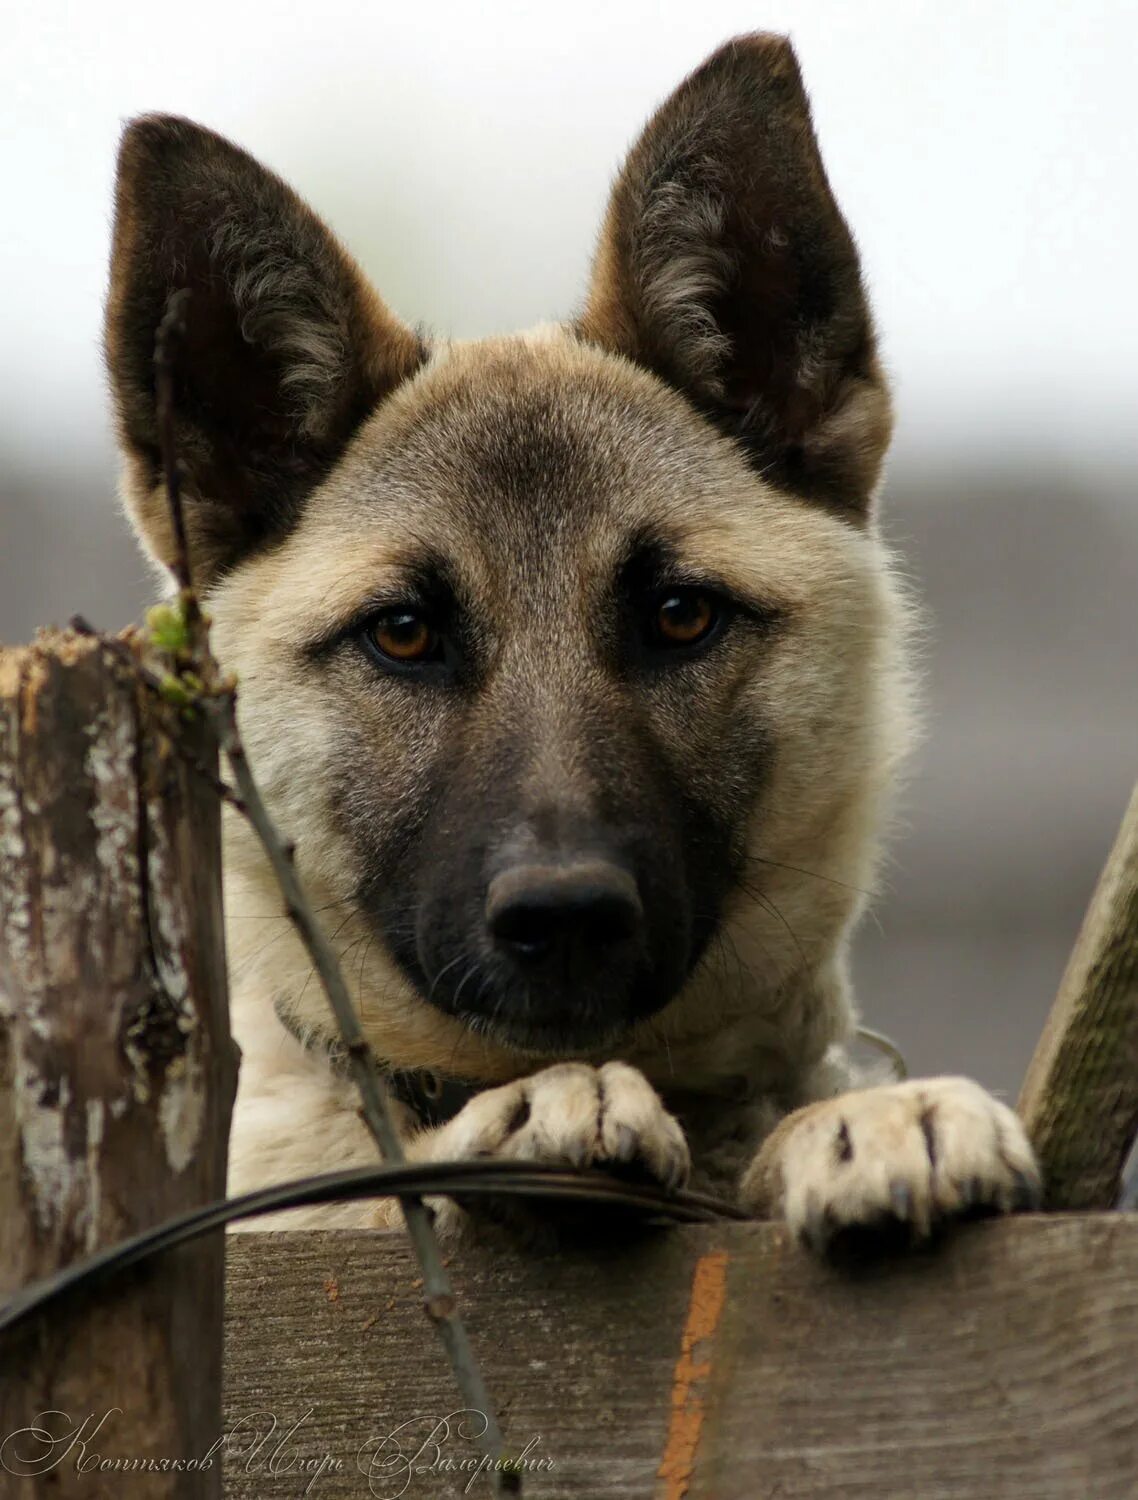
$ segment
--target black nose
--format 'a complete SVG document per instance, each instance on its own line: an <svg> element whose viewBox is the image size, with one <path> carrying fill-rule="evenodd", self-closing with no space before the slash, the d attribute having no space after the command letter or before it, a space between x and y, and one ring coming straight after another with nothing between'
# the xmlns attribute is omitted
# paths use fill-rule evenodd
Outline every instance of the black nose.
<svg viewBox="0 0 1138 1500"><path fill-rule="evenodd" d="M498 874L490 883L486 903L486 922L496 943L516 958L533 963L556 958L567 960L572 956L590 957L635 937L641 926L643 911L635 878L619 866L597 859L554 864L533 863L514 866Z"/></svg>

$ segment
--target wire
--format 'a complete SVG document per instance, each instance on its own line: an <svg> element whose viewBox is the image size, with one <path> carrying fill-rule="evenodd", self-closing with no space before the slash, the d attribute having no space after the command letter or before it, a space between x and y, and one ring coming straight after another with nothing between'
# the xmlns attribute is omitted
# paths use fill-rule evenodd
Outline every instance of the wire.
<svg viewBox="0 0 1138 1500"><path fill-rule="evenodd" d="M297 1180L196 1207L101 1251L21 1290L0 1309L0 1333L4 1333L70 1295L89 1288L137 1264L234 1221L301 1206L374 1197L441 1194L462 1198L504 1196L552 1199L624 1208L641 1213L645 1219L687 1224L749 1219L749 1215L732 1203L705 1194L668 1191L654 1185L630 1183L597 1171L578 1171L536 1163L518 1165L505 1159L356 1168Z"/></svg>

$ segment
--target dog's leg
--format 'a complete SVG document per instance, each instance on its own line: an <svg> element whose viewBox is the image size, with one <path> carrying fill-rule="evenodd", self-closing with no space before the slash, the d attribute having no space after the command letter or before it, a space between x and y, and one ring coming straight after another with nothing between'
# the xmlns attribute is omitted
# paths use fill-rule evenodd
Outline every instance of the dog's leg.
<svg viewBox="0 0 1138 1500"><path fill-rule="evenodd" d="M856 1090L800 1108L784 1118L766 1139L742 1178L741 1195L744 1206L764 1215L784 1218L792 1230L815 1249L824 1250L840 1238L894 1229L918 1239L949 1218L973 1212L1009 1212L1039 1205L1040 1175L1020 1121L1013 1112L970 1079L940 1076Z"/></svg>

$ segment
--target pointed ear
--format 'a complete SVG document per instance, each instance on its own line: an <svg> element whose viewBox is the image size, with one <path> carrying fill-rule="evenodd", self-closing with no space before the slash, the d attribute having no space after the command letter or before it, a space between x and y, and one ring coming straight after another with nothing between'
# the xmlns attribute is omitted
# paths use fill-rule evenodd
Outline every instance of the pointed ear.
<svg viewBox="0 0 1138 1500"><path fill-rule="evenodd" d="M365 415L424 359L420 340L382 305L353 262L317 217L281 180L222 138L181 118L154 116L136 119L125 131L119 157L110 292L106 311L105 347L127 467L127 504L152 554L169 562L171 541L160 473L153 358L156 331L173 292L189 287L185 336L180 342L176 370L177 454L185 469L186 518L195 575L205 584L246 554L286 533L309 491L324 477Z"/></svg>
<svg viewBox="0 0 1138 1500"><path fill-rule="evenodd" d="M638 361L687 394L716 425L737 439L757 466L779 483L856 519L867 511L891 430L890 408L853 240L827 183L798 66L788 40L756 34L728 43L684 82L650 121L616 181L598 247L590 292L577 329L583 337Z"/></svg>

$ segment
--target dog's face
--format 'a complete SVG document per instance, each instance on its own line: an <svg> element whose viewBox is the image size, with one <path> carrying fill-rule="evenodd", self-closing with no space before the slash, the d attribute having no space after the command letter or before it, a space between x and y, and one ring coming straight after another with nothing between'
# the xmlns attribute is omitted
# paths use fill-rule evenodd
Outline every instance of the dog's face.
<svg viewBox="0 0 1138 1500"><path fill-rule="evenodd" d="M429 346L394 321L320 223L276 179L220 139L178 120L143 120L129 129L122 155L108 347L128 461L128 501L154 553L168 557L147 355L169 294L192 289L177 401L195 567L209 586L219 655L240 674L242 719L252 758L312 880L363 949L359 974L391 991L391 1010L440 1017L509 1049L544 1055L602 1049L682 998L740 907L771 902L757 868L785 869L800 849L857 844L881 753L879 687L891 636L890 596L867 512L889 424L853 247L825 183L793 57L783 43L750 38L719 53L660 110L617 181L585 310L575 324L482 343Z"/></svg>

